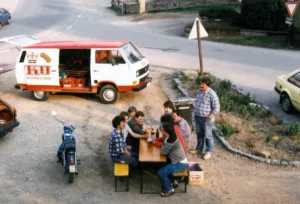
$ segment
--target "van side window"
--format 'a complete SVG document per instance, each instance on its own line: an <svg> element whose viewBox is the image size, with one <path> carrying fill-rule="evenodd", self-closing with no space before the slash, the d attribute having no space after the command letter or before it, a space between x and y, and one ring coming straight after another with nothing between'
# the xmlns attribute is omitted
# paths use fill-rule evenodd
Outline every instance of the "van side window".
<svg viewBox="0 0 300 204"><path fill-rule="evenodd" d="M20 58L19 62L22 63L24 62L26 55L26 51L23 51Z"/></svg>
<svg viewBox="0 0 300 204"><path fill-rule="evenodd" d="M116 63L112 56L112 51L110 50L96 50L95 55L95 60L97 64L116 64Z"/></svg>
<svg viewBox="0 0 300 204"><path fill-rule="evenodd" d="M119 51L115 50L113 50L112 53L113 58L116 60L117 64L126 64L125 60L124 59L120 53Z"/></svg>

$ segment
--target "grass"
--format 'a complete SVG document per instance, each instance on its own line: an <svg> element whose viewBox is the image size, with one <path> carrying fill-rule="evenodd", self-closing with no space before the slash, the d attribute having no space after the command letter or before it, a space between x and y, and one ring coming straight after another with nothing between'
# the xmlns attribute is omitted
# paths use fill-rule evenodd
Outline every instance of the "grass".
<svg viewBox="0 0 300 204"><path fill-rule="evenodd" d="M240 35L242 36L231 36L221 37L223 36L215 37L211 37L204 39L210 41L228 43L233 44L237 44L247 46L252 46L270 48L289 48L289 44L288 41L287 36L244 36Z"/></svg>

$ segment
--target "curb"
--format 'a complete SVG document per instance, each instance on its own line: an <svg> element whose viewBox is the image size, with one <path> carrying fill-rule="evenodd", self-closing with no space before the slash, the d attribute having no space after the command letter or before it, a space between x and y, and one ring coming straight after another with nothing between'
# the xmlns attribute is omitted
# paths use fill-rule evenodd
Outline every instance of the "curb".
<svg viewBox="0 0 300 204"><path fill-rule="evenodd" d="M213 131L213 135L218 138L218 139L227 150L231 152L250 159L261 162L274 165L289 166L295 166L300 167L300 161L296 160L289 160L271 159L265 158L258 156L253 155L248 153L243 152L240 150L233 148L225 139L225 138L219 135L219 131L216 127ZM182 87L182 83L181 82L180 77L176 78L174 78L173 81L179 86L177 87L181 94L185 97L191 98L186 90ZM238 91L238 88L237 90L238 92L242 94L244 94L242 92ZM168 94L166 92L166 95L170 98ZM265 108L267 107L263 106L261 106ZM180 73L183 74L183 72Z"/></svg>

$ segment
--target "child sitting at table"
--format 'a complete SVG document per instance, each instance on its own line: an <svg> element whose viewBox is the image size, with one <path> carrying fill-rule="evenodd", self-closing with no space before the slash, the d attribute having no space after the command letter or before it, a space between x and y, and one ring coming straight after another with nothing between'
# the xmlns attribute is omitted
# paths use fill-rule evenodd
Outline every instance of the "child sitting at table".
<svg viewBox="0 0 300 204"><path fill-rule="evenodd" d="M164 142L163 143L161 151L162 154L166 155L169 159L171 163L170 163L163 167L159 169L158 174L158 176L163 187L163 191L161 194L162 197L172 196L175 192L173 187L172 186L169 176L177 172L179 172L187 168L188 168L188 161L183 149L183 148L178 139L174 130L174 129L173 125L166 123L164 123L161 128L161 130L163 137L162 137Z"/></svg>

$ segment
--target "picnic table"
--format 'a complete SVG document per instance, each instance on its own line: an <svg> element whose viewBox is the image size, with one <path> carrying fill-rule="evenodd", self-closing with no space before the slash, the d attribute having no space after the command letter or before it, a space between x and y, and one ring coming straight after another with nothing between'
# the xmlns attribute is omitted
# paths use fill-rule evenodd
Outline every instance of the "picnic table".
<svg viewBox="0 0 300 204"><path fill-rule="evenodd" d="M153 144L149 144L146 138L140 138L139 143L139 161L142 163L163 163L167 162L167 160L166 156L161 154L161 147L156 146ZM143 169L141 164L140 173L141 178L140 189L142 194L149 193L158 193L156 192L144 192L143 189Z"/></svg>

